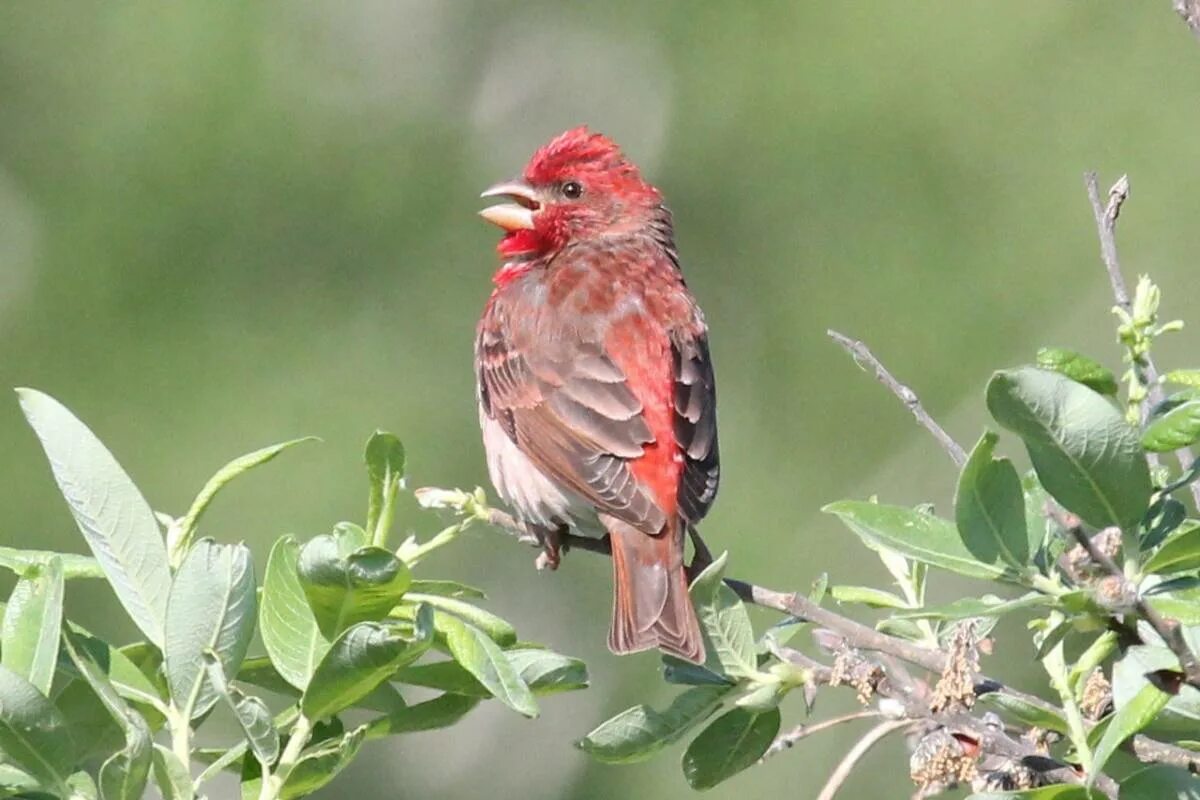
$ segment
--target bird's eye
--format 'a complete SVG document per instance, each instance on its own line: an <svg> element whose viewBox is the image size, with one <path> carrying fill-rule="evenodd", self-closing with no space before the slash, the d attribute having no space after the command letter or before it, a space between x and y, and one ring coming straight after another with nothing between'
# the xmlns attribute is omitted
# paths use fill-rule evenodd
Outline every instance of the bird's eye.
<svg viewBox="0 0 1200 800"><path fill-rule="evenodd" d="M583 187L579 182L571 180L563 184L562 189L563 195L569 199L578 199L583 193Z"/></svg>

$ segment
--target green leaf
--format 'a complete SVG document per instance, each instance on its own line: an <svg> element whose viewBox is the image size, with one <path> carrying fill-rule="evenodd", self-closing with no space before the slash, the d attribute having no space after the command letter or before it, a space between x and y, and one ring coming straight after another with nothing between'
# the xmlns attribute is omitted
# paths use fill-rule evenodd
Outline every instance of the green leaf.
<svg viewBox="0 0 1200 800"><path fill-rule="evenodd" d="M323 635L330 640L357 622L382 620L401 599L411 583L411 574L407 566L392 553L379 547L363 546L357 529L339 528L332 533L315 537L303 546L300 552L298 567L299 580Z"/></svg>
<svg viewBox="0 0 1200 800"><path fill-rule="evenodd" d="M865 586L842 585L833 585L829 591L834 600L840 603L862 604L872 608L910 609L909 602L893 593Z"/></svg>
<svg viewBox="0 0 1200 800"><path fill-rule="evenodd" d="M63 553L41 550L26 550L0 546L0 567L10 570L19 576L24 574L31 567L46 565L52 559L59 559L62 565L64 578L68 580L79 578L104 579L105 575L98 562L92 557L69 553Z"/></svg>
<svg viewBox="0 0 1200 800"><path fill-rule="evenodd" d="M397 437L385 431L376 431L369 439L364 452L370 484L366 530L372 534L374 542L379 543L390 525L391 510L395 495L404 477L406 456L403 445ZM377 534L383 525L382 534Z"/></svg>
<svg viewBox="0 0 1200 800"><path fill-rule="evenodd" d="M586 667L582 661L540 648L516 648L504 653L535 696L586 688L589 684ZM448 660L403 667L392 679L402 683L473 697L486 698L492 695L475 677L456 661Z"/></svg>
<svg viewBox="0 0 1200 800"><path fill-rule="evenodd" d="M80 770L68 777L67 784L71 793L70 800L99 800L100 796L96 785L88 772Z"/></svg>
<svg viewBox="0 0 1200 800"><path fill-rule="evenodd" d="M773 741L780 728L781 717L778 708L762 713L757 713L741 708L735 708L713 722L691 742L683 757L683 769L685 777L692 788L698 790L711 788L752 765L762 756Z"/></svg>
<svg viewBox="0 0 1200 800"><path fill-rule="evenodd" d="M1108 800L1101 792L1075 784L1056 784L1050 786L1014 792L984 792L970 795L966 800Z"/></svg>
<svg viewBox="0 0 1200 800"><path fill-rule="evenodd" d="M367 726L361 726L339 738L328 740L310 748L302 755L286 778L280 794L281 800L289 800L311 794L329 783L354 759L365 737Z"/></svg>
<svg viewBox="0 0 1200 800"><path fill-rule="evenodd" d="M122 749L126 743L126 738L121 728L85 680L81 678L68 683L56 693L52 701L62 717L67 731L88 731L87 736L79 737L75 744L75 756L77 764L96 762Z"/></svg>
<svg viewBox="0 0 1200 800"><path fill-rule="evenodd" d="M1178 406L1149 424L1142 436L1142 444L1146 450L1154 452L1170 452L1193 444L1200 440L1200 401L1191 401Z"/></svg>
<svg viewBox="0 0 1200 800"><path fill-rule="evenodd" d="M166 550L153 512L134 484L112 455L87 427L53 398L31 389L17 389L24 414L40 439L59 487L79 528L120 601L135 623L151 642L161 647L167 599L171 581Z"/></svg>
<svg viewBox="0 0 1200 800"><path fill-rule="evenodd" d="M998 436L987 430L977 444L963 468L957 486L955 502L955 518L959 534L967 548L978 560L989 564L1002 562L1017 572L1025 571L1030 565L1032 557L1041 541L1040 528L1032 536L1025 519L1024 497L1019 476L1009 459L992 457Z"/></svg>
<svg viewBox="0 0 1200 800"><path fill-rule="evenodd" d="M98 775L100 797L104 800L141 800L146 787L151 760L151 742L147 741L145 750L135 757L129 753L124 751L113 754L101 766Z"/></svg>
<svg viewBox="0 0 1200 800"><path fill-rule="evenodd" d="M340 635L316 669L301 701L301 709L307 717L314 720L325 719L352 705L386 680L399 668L415 660L427 650L432 640L432 621L428 612L419 617L425 624L419 624L417 637L409 637L392 628L373 622L358 623Z"/></svg>
<svg viewBox="0 0 1200 800"><path fill-rule="evenodd" d="M1194 387L1200 387L1200 369L1180 369L1169 371L1162 375L1162 380L1166 383Z"/></svg>
<svg viewBox="0 0 1200 800"><path fill-rule="evenodd" d="M1077 352L1062 348L1040 348L1037 354L1036 361L1038 367L1059 373L1103 395L1115 396L1119 388L1116 378L1112 371L1095 361Z"/></svg>
<svg viewBox="0 0 1200 800"><path fill-rule="evenodd" d="M925 607L895 614L895 619L921 619L958 620L983 617L995 617L1019 610L1042 607L1054 607L1058 601L1054 597L1032 592L1018 598L1007 600L988 594L978 598L966 597L942 606Z"/></svg>
<svg viewBox="0 0 1200 800"><path fill-rule="evenodd" d="M1151 607L1161 615L1181 623L1186 626L1200 625L1200 589L1194 576L1182 576L1152 588L1158 592L1151 594L1151 588L1142 592Z"/></svg>
<svg viewBox="0 0 1200 800"><path fill-rule="evenodd" d="M664 653L662 657L663 667L663 678L668 683L686 685L716 685L727 686L736 683L732 678L719 673L713 672L703 666L691 663ZM767 636L772 635L769 629ZM719 664L714 665L719 668Z"/></svg>
<svg viewBox="0 0 1200 800"><path fill-rule="evenodd" d="M191 719L202 715L217 701L217 693L206 678L203 657L206 651L213 650L219 658L226 675L236 675L253 635L256 607L254 571L251 552L245 545L224 545L202 538L189 551L173 582L167 609L164 658L173 704Z"/></svg>
<svg viewBox="0 0 1200 800"><path fill-rule="evenodd" d="M165 684L161 687L154 682L163 683L161 676L161 653L151 645L146 646L156 656L144 664L135 663L130 654L134 652L134 645L118 649L87 633L69 621L65 627L70 634L72 643L102 670L120 697L127 701L135 704L143 717L153 724L162 720L155 709L162 706L166 700L167 690ZM82 678L87 679L70 661L69 667ZM59 668L67 672L67 665L60 661Z"/></svg>
<svg viewBox="0 0 1200 800"><path fill-rule="evenodd" d="M486 688L499 700L514 710L528 717L536 717L538 713L537 705L530 690L500 647L486 634L474 626L452 615L447 614L435 619L435 625L440 623L451 655Z"/></svg>
<svg viewBox="0 0 1200 800"><path fill-rule="evenodd" d="M302 693L289 683L278 672L268 657L246 658L236 678L240 681L247 682L293 699L299 699ZM405 703L398 690L385 682L354 704L355 708L383 713L390 713L395 710L405 708Z"/></svg>
<svg viewBox="0 0 1200 800"><path fill-rule="evenodd" d="M417 732L447 727L455 724L479 703L480 698L447 693L428 701L412 705L370 722L367 731L368 738L373 739L396 734Z"/></svg>
<svg viewBox="0 0 1200 800"><path fill-rule="evenodd" d="M579 659L566 656L547 649L535 648L516 648L505 651L505 655L522 680L535 695L547 695L567 691L579 690L589 687L589 679L586 665Z"/></svg>
<svg viewBox="0 0 1200 800"><path fill-rule="evenodd" d="M476 678L455 660L443 660L403 667L393 676L393 680L405 684L437 690L448 693L481 698L490 698L491 694Z"/></svg>
<svg viewBox="0 0 1200 800"><path fill-rule="evenodd" d="M1096 528L1114 526L1130 530L1144 515L1152 490L1149 472L1138 432L1127 423L1118 410L1101 395L1058 374L1032 368L996 372L987 387L987 407L998 423L1022 437L1041 483L1058 502Z"/></svg>
<svg viewBox="0 0 1200 800"><path fill-rule="evenodd" d="M442 618L448 614L466 622L485 633L495 642L502 647L509 647L517 642L517 632L511 624L494 614L469 603L457 599L410 591L405 596L403 604L395 610L393 615L405 619L411 619L415 609L421 604L427 604L435 609L435 628L439 631L443 630Z"/></svg>
<svg viewBox="0 0 1200 800"><path fill-rule="evenodd" d="M602 723L577 743L578 747L602 763L632 763L646 760L668 745L678 740L713 714L731 690L732 686L696 686L677 695L668 708L660 712L643 703L632 707Z"/></svg>
<svg viewBox="0 0 1200 800"><path fill-rule="evenodd" d="M1026 524L1031 535L1031 541L1037 541L1038 545L1033 560L1036 567L1044 574L1050 574L1053 565L1066 549L1068 539L1062 533L1056 521L1046 513L1050 496L1041 485L1035 472L1031 470L1022 475L1022 487L1024 498Z"/></svg>
<svg viewBox="0 0 1200 800"><path fill-rule="evenodd" d="M1043 728L1065 734L1070 731L1065 719L1061 716L1041 708L1013 695L997 691L980 695L979 700L983 704L1000 711L1023 725Z"/></svg>
<svg viewBox="0 0 1200 800"><path fill-rule="evenodd" d="M193 789L191 777L187 766L182 763L172 751L156 743L153 747L152 766L155 782L164 800L193 800Z"/></svg>
<svg viewBox="0 0 1200 800"><path fill-rule="evenodd" d="M219 491L236 478L253 468L268 462L284 451L296 445L312 441L320 441L315 437L309 436L275 444L238 457L221 467L206 483L191 505L184 517L180 520L178 539L181 550L185 553L194 535L200 519Z"/></svg>
<svg viewBox="0 0 1200 800"><path fill-rule="evenodd" d="M75 769L75 752L70 734L60 713L39 690L23 677L0 665L0 761L14 765L37 780L44 787L66 794L66 781Z"/></svg>
<svg viewBox="0 0 1200 800"><path fill-rule="evenodd" d="M1190 773L1185 769L1166 765L1154 765L1134 773L1123 780L1121 784L1121 800L1200 800L1200 778Z"/></svg>
<svg viewBox="0 0 1200 800"><path fill-rule="evenodd" d="M701 624L707 658L703 668L715 674L743 677L757 673L757 651L752 627L744 604L722 580L728 553L722 553L692 583L689 592Z"/></svg>
<svg viewBox="0 0 1200 800"><path fill-rule="evenodd" d="M1141 731L1154 720L1171 699L1169 695L1148 683L1134 696L1122 705L1118 706L1107 729L1093 753L1092 777L1100 773L1104 768L1109 758L1126 739Z"/></svg>
<svg viewBox="0 0 1200 800"><path fill-rule="evenodd" d="M7 798L25 793L35 796L36 791L40 788L36 779L11 764L0 763L0 797Z"/></svg>
<svg viewBox="0 0 1200 800"><path fill-rule="evenodd" d="M290 684L303 691L308 684L317 665L329 650L329 642L322 636L299 579L297 569L300 549L294 537L286 536L277 540L270 553L264 579L259 625L264 645L273 665Z"/></svg>
<svg viewBox="0 0 1200 800"><path fill-rule="evenodd" d="M244 695L240 690L228 684L221 662L215 653L209 651L204 654L205 670L209 681L220 698L224 700L236 719L249 746L258 760L266 764L273 764L280 752L280 741L270 710L262 700L256 697Z"/></svg>
<svg viewBox="0 0 1200 800"><path fill-rule="evenodd" d="M106 760L99 771L99 784L101 796L108 800L139 800L143 795L151 765L153 734L143 717L126 704L102 667L93 660L84 638L67 630L63 638L63 648L70 660L108 712L112 719L121 729L125 739L124 749Z"/></svg>
<svg viewBox="0 0 1200 800"><path fill-rule="evenodd" d="M1193 520L1187 520L1147 559L1143 569L1149 573L1169 574L1193 570L1200 567L1200 522Z"/></svg>
<svg viewBox="0 0 1200 800"><path fill-rule="evenodd" d="M480 589L451 580L424 580L414 579L411 584L410 591L418 594L433 595L454 598L486 599L485 593Z"/></svg>
<svg viewBox="0 0 1200 800"><path fill-rule="evenodd" d="M1140 540L1140 551L1150 551L1157 547L1186 520L1186 507L1180 502L1161 492L1159 497L1151 505L1142 521L1142 528L1146 531Z"/></svg>
<svg viewBox="0 0 1200 800"><path fill-rule="evenodd" d="M791 687L778 680L773 681L751 682L749 690L735 701L735 706L759 713L766 712L778 706Z"/></svg>
<svg viewBox="0 0 1200 800"><path fill-rule="evenodd" d="M1005 576L1006 570L1002 566L980 562L964 545L954 525L935 516L904 507L878 504L869 502L845 500L826 505L823 510L837 516L872 549L888 548L914 560L971 577L993 580Z"/></svg>
<svg viewBox="0 0 1200 800"><path fill-rule="evenodd" d="M15 587L4 610L2 629L0 633L0 663L25 678L44 695L49 695L58 655L63 603L64 581L62 562L55 556L44 566L31 567Z"/></svg>

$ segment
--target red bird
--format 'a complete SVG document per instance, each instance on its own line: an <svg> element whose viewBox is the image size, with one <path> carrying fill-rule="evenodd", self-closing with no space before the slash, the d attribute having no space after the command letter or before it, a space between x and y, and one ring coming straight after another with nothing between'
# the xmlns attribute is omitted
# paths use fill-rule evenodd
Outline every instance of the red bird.
<svg viewBox="0 0 1200 800"><path fill-rule="evenodd" d="M490 476L497 492L544 544L546 564L557 567L561 534L567 530L610 538L614 571L614 607L608 646L618 654L656 648L698 664L706 657L700 627L689 597L683 550L687 528L705 516L717 493L719 473L715 386L703 315L684 283L673 237L672 218L659 193L609 138L580 127L561 134L535 153L520 179L495 185L481 195L513 200L481 211L481 217L506 231L497 248L503 260L478 328L475 356L481 424Z"/></svg>

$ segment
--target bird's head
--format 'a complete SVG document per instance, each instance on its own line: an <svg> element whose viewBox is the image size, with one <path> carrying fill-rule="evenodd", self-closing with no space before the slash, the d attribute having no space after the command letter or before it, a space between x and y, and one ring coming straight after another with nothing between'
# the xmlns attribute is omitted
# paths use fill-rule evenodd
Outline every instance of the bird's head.
<svg viewBox="0 0 1200 800"><path fill-rule="evenodd" d="M530 160L520 179L498 183L481 194L483 198L504 197L512 201L484 208L479 215L506 231L497 249L505 258L523 258L549 255L571 243L625 230L635 230L651 222L662 201L659 192L643 180L637 167L627 160L612 140L583 126L564 132L539 149Z"/></svg>

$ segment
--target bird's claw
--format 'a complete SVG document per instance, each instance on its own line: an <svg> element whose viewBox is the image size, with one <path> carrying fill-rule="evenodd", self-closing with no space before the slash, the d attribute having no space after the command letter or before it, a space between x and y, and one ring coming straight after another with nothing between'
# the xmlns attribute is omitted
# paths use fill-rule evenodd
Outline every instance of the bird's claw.
<svg viewBox="0 0 1200 800"><path fill-rule="evenodd" d="M548 570L555 571L560 564L562 554L565 550L562 541L562 535L565 526L538 529L537 533L539 541L543 550L535 560L535 566L539 571Z"/></svg>

